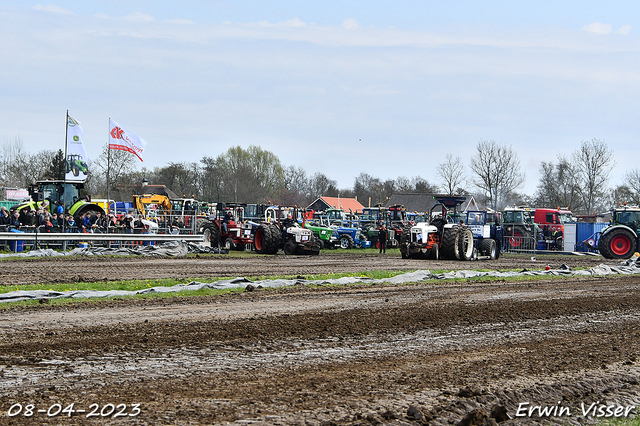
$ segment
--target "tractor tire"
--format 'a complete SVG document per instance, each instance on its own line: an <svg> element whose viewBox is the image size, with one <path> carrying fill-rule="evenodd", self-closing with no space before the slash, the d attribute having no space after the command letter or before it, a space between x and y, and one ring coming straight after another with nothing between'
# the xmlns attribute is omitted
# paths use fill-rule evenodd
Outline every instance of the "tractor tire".
<svg viewBox="0 0 640 426"><path fill-rule="evenodd" d="M291 255L295 254L296 250L296 246L293 242L289 241L285 243L283 250L285 255Z"/></svg>
<svg viewBox="0 0 640 426"><path fill-rule="evenodd" d="M434 260L439 260L440 256L439 250L439 246L437 243L433 244L433 245L429 254L429 257Z"/></svg>
<svg viewBox="0 0 640 426"><path fill-rule="evenodd" d="M473 233L470 227L464 226L459 227L460 231L458 235L457 241L459 257L458 258L459 260L468 261L472 259L474 255Z"/></svg>
<svg viewBox="0 0 640 426"><path fill-rule="evenodd" d="M198 218L196 221L196 227L195 229L196 233L200 234L203 233L206 225L212 223L208 220L203 218Z"/></svg>
<svg viewBox="0 0 640 426"><path fill-rule="evenodd" d="M254 243L255 251L260 254L273 254L277 253L277 251L281 237L277 226L273 226L269 224L262 224L256 231L254 239ZM277 230L273 236L273 227ZM273 249L275 244L275 250Z"/></svg>
<svg viewBox="0 0 640 426"><path fill-rule="evenodd" d="M234 250L236 247L236 245L233 239L231 238L226 238L224 242L223 248L224 248L228 250Z"/></svg>
<svg viewBox="0 0 640 426"><path fill-rule="evenodd" d="M340 236L339 241L340 248L345 249L352 249L354 246L354 239L350 236L352 235L344 234Z"/></svg>
<svg viewBox="0 0 640 426"><path fill-rule="evenodd" d="M636 250L636 237L628 230L623 228L615 229L614 229L602 236L598 244L598 249L602 255L604 257L608 259L623 259L630 258Z"/></svg>
<svg viewBox="0 0 640 426"><path fill-rule="evenodd" d="M457 241L460 229L456 224L452 227L443 229L441 241L442 246L440 247L442 252L442 258L445 259L454 260L459 258L458 245Z"/></svg>
<svg viewBox="0 0 640 426"><path fill-rule="evenodd" d="M278 251L282 244L283 234L282 230L276 223L272 223L268 225L270 226L271 232L272 237L270 241L270 249L272 254L276 254Z"/></svg>
<svg viewBox="0 0 640 426"><path fill-rule="evenodd" d="M219 244L223 242L220 241L220 231L215 224L211 224L203 227L203 234L206 240L210 242L211 247L218 247Z"/></svg>
<svg viewBox="0 0 640 426"><path fill-rule="evenodd" d="M411 240L411 225L406 225L408 226L403 227L400 237L400 245L406 243L408 244Z"/></svg>
<svg viewBox="0 0 640 426"><path fill-rule="evenodd" d="M320 247L320 251L321 250L325 248L325 244L323 240L318 238L316 238L316 240L318 243Z"/></svg>
<svg viewBox="0 0 640 426"><path fill-rule="evenodd" d="M482 255L487 256L492 260L498 259L497 258L497 247L495 241L492 239L483 239L480 243L480 251Z"/></svg>

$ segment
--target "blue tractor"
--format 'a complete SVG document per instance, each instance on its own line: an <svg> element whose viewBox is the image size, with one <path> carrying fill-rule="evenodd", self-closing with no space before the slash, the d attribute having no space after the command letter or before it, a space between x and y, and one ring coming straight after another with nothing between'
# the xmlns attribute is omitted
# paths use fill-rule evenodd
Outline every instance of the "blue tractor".
<svg viewBox="0 0 640 426"><path fill-rule="evenodd" d="M499 212L488 213L487 211L467 211L466 224L471 229L473 234L474 246L479 256L485 256L491 259L498 259L502 251L503 231L501 217Z"/></svg>

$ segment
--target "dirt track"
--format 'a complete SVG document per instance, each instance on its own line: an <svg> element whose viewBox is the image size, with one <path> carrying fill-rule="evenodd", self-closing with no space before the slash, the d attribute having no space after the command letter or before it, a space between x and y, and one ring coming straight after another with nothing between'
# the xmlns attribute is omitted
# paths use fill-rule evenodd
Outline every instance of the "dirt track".
<svg viewBox="0 0 640 426"><path fill-rule="evenodd" d="M563 424L584 422L580 404L640 405L640 275L517 282L497 281L389 286L384 285L313 289L261 290L215 297L150 300L116 300L62 307L43 305L0 311L0 424L216 424L229 422L262 424L456 424L471 414L474 418L464 424L516 424L541 422L538 416L515 417L520 404L566 407L562 415L543 419ZM277 274L302 275L342 271L440 269L541 269L547 264L589 267L605 262L600 258L503 258L496 262L452 262L408 261L392 255L323 256L313 257L288 257L156 259L54 259L0 262L5 282L60 282L134 278L248 276ZM46 410L57 411L55 404L89 410L94 403L107 414L111 403L127 414L136 412L133 404L140 404L139 416L86 418L88 412L47 417ZM18 402L24 407L20 415L8 417L8 411ZM34 404L36 411L32 417L23 416L26 404Z"/></svg>

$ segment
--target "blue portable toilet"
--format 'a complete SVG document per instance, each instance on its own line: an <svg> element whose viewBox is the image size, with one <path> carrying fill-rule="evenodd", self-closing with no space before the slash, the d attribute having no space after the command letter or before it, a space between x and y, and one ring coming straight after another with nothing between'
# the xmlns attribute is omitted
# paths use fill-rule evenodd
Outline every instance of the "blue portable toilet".
<svg viewBox="0 0 640 426"><path fill-rule="evenodd" d="M589 249L586 244L580 244L588 240L588 239L593 237L596 232L601 232L609 223L585 223L581 222L576 224L576 247L577 251L585 252L592 251L596 251Z"/></svg>
<svg viewBox="0 0 640 426"><path fill-rule="evenodd" d="M16 252L23 252L24 248L24 241L9 241L9 247L11 251ZM11 229L10 232L17 233L23 233L25 232L15 229Z"/></svg>

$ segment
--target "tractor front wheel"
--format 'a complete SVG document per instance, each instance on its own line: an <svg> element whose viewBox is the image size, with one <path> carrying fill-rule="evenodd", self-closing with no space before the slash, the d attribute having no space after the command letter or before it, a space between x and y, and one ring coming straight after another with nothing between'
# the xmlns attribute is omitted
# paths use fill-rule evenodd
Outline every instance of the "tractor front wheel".
<svg viewBox="0 0 640 426"><path fill-rule="evenodd" d="M344 234L340 236L339 242L340 244L340 248L345 249L352 249L354 246L354 241L351 235L345 234Z"/></svg>
<svg viewBox="0 0 640 426"><path fill-rule="evenodd" d="M290 241L289 241L285 243L283 250L285 255L292 255L295 253L296 249L296 247L294 243Z"/></svg>
<svg viewBox="0 0 640 426"><path fill-rule="evenodd" d="M483 239L480 244L480 251L484 256L488 256L491 260L495 260L497 257L497 249L496 242L492 239Z"/></svg>

